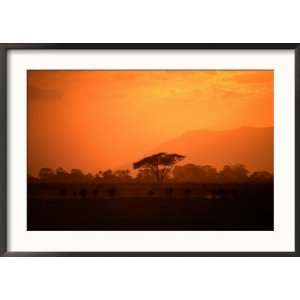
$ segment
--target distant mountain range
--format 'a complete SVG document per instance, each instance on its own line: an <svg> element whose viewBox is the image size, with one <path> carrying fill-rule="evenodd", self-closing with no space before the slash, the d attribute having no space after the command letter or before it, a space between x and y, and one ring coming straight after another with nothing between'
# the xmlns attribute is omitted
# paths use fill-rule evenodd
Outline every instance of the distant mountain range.
<svg viewBox="0 0 300 300"><path fill-rule="evenodd" d="M192 163L202 165L211 165L219 169L228 164L230 165L240 163L245 165L249 171L265 170L273 173L273 127L260 128L250 127L242 127L234 129L221 131L209 130L200 130L190 131L160 145L148 153L152 154L159 152L177 153L187 156L183 163Z"/></svg>

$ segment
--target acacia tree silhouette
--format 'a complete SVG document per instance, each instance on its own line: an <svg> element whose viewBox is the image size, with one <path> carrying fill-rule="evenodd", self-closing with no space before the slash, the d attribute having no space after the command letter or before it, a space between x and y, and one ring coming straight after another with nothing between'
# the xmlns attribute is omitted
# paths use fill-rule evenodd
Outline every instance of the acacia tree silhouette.
<svg viewBox="0 0 300 300"><path fill-rule="evenodd" d="M181 161L185 158L185 156L177 154L169 154L162 152L144 158L134 163L133 164L133 168L136 169L146 169L150 171L155 177L158 183L162 183L171 171L175 164Z"/></svg>

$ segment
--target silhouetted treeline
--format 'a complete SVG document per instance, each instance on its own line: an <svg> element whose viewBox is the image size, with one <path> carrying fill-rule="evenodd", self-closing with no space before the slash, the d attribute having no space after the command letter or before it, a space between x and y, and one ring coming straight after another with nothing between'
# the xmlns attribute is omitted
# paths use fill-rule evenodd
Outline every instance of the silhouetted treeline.
<svg viewBox="0 0 300 300"><path fill-rule="evenodd" d="M186 182L209 183L233 183L256 182L269 182L273 181L273 174L266 171L259 171L251 173L242 164L230 165L226 165L219 171L214 167L207 165L202 166L193 164L187 164L180 166L175 166L173 170L168 175L165 181L168 182ZM146 183L155 182L158 180L150 169L139 169L136 175L131 174L129 170L121 170L111 171L113 170L100 171L95 174L90 173L86 174L79 169L73 169L69 172L61 168L54 170L50 168L42 168L39 172L38 177L28 176L29 183L36 183L40 182L51 183L129 183L133 182Z"/></svg>

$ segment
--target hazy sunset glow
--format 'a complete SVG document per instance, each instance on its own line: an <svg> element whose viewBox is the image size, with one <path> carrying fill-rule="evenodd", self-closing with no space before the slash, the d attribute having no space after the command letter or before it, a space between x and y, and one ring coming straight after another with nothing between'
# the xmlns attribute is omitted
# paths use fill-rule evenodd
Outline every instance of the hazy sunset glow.
<svg viewBox="0 0 300 300"><path fill-rule="evenodd" d="M256 127L273 127L273 71L28 71L28 159L29 173L36 175L41 167L57 168L62 167L66 169L78 168L91 173L110 168L116 169L124 167L165 142L190 131L202 129L223 130L245 126Z"/></svg>

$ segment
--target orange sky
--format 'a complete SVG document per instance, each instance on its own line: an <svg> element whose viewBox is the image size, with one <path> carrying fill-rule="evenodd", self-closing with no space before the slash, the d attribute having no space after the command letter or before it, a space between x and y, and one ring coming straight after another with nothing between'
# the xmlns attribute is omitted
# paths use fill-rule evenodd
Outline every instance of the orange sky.
<svg viewBox="0 0 300 300"><path fill-rule="evenodd" d="M28 71L28 159L29 173L36 175L40 167L50 167L55 169L60 166L66 169L79 168L86 172L94 173L99 170L121 167L140 158L159 144L191 130L204 129L224 130L244 126L266 127L273 126L273 71Z"/></svg>

